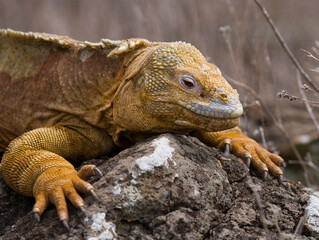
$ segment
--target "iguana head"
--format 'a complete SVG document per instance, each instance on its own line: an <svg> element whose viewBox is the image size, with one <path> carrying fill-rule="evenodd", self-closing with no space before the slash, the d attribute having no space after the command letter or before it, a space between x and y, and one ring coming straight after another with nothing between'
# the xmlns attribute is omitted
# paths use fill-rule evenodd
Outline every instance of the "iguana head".
<svg viewBox="0 0 319 240"><path fill-rule="evenodd" d="M208 131L218 131L234 127L239 123L239 119L242 114L243 110L237 91L231 87L221 74L220 70L215 66L207 62L201 53L196 48L189 44L182 42L160 44L149 56L147 60L143 65L135 79L135 87L139 90L138 94L145 112L149 114L145 121L149 118L153 118L153 122L157 124L163 123L177 129L200 129Z"/></svg>

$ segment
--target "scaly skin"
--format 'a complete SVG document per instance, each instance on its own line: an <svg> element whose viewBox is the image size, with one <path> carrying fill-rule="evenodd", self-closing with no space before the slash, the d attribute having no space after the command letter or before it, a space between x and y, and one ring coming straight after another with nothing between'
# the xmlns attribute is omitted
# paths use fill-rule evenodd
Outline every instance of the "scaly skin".
<svg viewBox="0 0 319 240"><path fill-rule="evenodd" d="M9 30L0 30L0 150L5 150L0 167L0 174L10 187L22 194L35 197L36 201L33 210L37 215L41 215L49 203L55 204L60 219L66 225L68 215L65 197L69 199L74 206L83 210L84 202L77 192L92 193L93 187L85 181L96 172L95 166L86 166L77 173L69 161L85 160L109 153L117 147L126 147L149 136L163 132L170 132L194 135L210 146L221 148L229 148L236 155L246 160L251 159L252 167L262 174L269 172L277 178L283 174L278 166L283 162L281 158L262 148L258 143L242 134L241 130L237 127L242 110L237 91L232 88L222 76L218 68L208 62L196 48L183 42L163 43L153 43L143 39L133 39L118 41L104 40L97 44L76 41L69 38L46 34L16 32Z"/></svg>

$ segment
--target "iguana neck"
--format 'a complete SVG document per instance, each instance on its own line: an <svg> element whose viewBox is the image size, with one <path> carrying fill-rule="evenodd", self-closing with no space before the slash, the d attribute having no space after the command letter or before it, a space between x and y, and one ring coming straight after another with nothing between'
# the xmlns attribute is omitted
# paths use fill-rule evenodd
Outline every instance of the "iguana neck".
<svg viewBox="0 0 319 240"><path fill-rule="evenodd" d="M153 46L143 47L131 52L106 58L107 53L103 53L96 51L92 55L82 67L81 71L74 71L76 77L70 85L73 89L72 93L75 92L82 86L88 86L83 91L81 88L81 92L84 92L81 105L85 107L86 110L90 110L91 114L84 112L81 113L81 118L94 126L105 129L109 132L116 128L118 123L114 122L114 101L121 93L120 97L131 94L130 92L122 93L128 82L129 82L139 74L144 64L144 62L148 60L148 56L155 50L153 50L157 44ZM76 100L79 98L74 95ZM76 83L80 80L83 82ZM128 103L129 105L134 103Z"/></svg>
<svg viewBox="0 0 319 240"><path fill-rule="evenodd" d="M99 128L108 129L112 123L112 112L111 108L113 96L121 83L124 73L123 64L125 57L117 57L107 58L105 53L93 50L89 53L88 50L83 50L87 52L75 52L70 56L66 57L62 52L51 52L47 60L47 63L48 69L42 71L49 75L52 68L52 78L57 75L58 79L54 79L55 85L52 89L53 93L56 97L56 101L44 101L43 104L47 109L62 112L73 115L89 124Z"/></svg>

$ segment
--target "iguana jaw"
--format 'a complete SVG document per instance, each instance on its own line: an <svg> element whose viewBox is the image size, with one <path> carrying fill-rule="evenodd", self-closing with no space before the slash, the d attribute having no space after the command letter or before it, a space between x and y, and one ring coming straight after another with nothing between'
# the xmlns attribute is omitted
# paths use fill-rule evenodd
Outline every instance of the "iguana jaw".
<svg viewBox="0 0 319 240"><path fill-rule="evenodd" d="M239 118L242 114L243 112L243 108L241 104L232 100L227 104L223 104L217 99L218 100L213 102L209 105L205 105L207 106L197 103L186 103L182 101L178 101L178 104L190 111L198 115L210 118L221 119L235 119Z"/></svg>

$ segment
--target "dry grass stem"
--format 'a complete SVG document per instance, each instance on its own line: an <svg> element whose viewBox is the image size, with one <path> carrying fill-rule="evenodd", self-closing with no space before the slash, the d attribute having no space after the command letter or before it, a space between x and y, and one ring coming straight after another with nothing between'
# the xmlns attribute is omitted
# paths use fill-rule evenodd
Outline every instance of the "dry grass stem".
<svg viewBox="0 0 319 240"><path fill-rule="evenodd" d="M294 240L298 234L299 235L300 235L304 225L304 216L302 216L299 221L294 233L293 238Z"/></svg>
<svg viewBox="0 0 319 240"><path fill-rule="evenodd" d="M313 113L312 109L309 102L307 101L307 97L303 89L302 90L303 85L302 84L300 72L297 69L296 73L298 86L299 86L300 93L304 101L304 103L309 114L319 134L319 125L317 120ZM318 105L319 103L319 102L317 103Z"/></svg>
<svg viewBox="0 0 319 240"><path fill-rule="evenodd" d="M299 62L294 56L286 43L283 39L280 33L270 17L267 10L265 8L259 1L260 0L254 0L257 5L261 11L265 18L269 24L274 33L281 45L297 68L310 86L315 90L318 92L319 92L318 88L315 86L313 82L314 82L311 78L303 68Z"/></svg>
<svg viewBox="0 0 319 240"><path fill-rule="evenodd" d="M264 148L267 149L268 149L268 145L266 140L264 132L264 128L261 126L260 125L259 130L261 137L263 145Z"/></svg>
<svg viewBox="0 0 319 240"><path fill-rule="evenodd" d="M315 60L319 62L319 59L316 57L310 52L304 49L301 50L304 51L307 55L306 56Z"/></svg>
<svg viewBox="0 0 319 240"><path fill-rule="evenodd" d="M260 211L260 215L261 221L263 225L263 228L266 234L267 234L268 230L268 226L267 225L265 216L264 212L261 198L259 193L252 187L251 188L251 189L255 197L257 204L258 207Z"/></svg>

